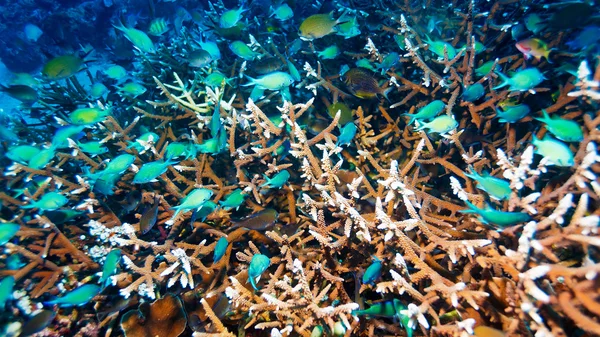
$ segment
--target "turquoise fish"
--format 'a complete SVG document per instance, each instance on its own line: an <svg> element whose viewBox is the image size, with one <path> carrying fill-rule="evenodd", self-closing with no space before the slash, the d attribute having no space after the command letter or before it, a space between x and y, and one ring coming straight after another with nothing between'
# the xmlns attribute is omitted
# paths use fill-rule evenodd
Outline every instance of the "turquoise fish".
<svg viewBox="0 0 600 337"><path fill-rule="evenodd" d="M317 52L317 57L318 57L325 60L330 59L334 59L339 55L340 51L337 45L332 45L328 47L321 51Z"/></svg>
<svg viewBox="0 0 600 337"><path fill-rule="evenodd" d="M118 156L109 161L105 169L101 171L103 175L114 174L120 175L123 173L132 165L136 158L134 155L129 154L125 153Z"/></svg>
<svg viewBox="0 0 600 337"><path fill-rule="evenodd" d="M518 212L513 212L499 211L494 209L488 205L483 209L478 208L470 202L465 200L465 202L469 209L463 210L459 212L469 214L479 214L479 219L482 223L497 226L501 229L521 223L528 221L532 218L526 213Z"/></svg>
<svg viewBox="0 0 600 337"><path fill-rule="evenodd" d="M469 102L473 102L484 96L485 92L484 86L480 83L475 83L464 90L462 95L462 99L465 101Z"/></svg>
<svg viewBox="0 0 600 337"><path fill-rule="evenodd" d="M372 263L366 270L363 275L362 279L362 283L365 284L373 285L377 279L381 276L382 262L381 260L376 257L374 257L374 261Z"/></svg>
<svg viewBox="0 0 600 337"><path fill-rule="evenodd" d="M350 145L356 134L357 130L357 129L356 125L352 122L348 122L341 130L340 136L338 138L336 144L336 146Z"/></svg>
<svg viewBox="0 0 600 337"><path fill-rule="evenodd" d="M219 202L220 206L225 210L237 209L242 205L245 200L247 196L242 190L238 188L230 193L225 199L225 200Z"/></svg>
<svg viewBox="0 0 600 337"><path fill-rule="evenodd" d="M229 244L226 238L227 237L221 237L217 242L214 252L213 257L213 263L217 263L224 255Z"/></svg>
<svg viewBox="0 0 600 337"><path fill-rule="evenodd" d="M455 48L449 43L444 41L434 41L429 38L429 36L426 36L426 42L429 46L429 50L435 54L440 58L444 58L444 49L446 49L447 55L449 60L453 59L457 54L457 52Z"/></svg>
<svg viewBox="0 0 600 337"><path fill-rule="evenodd" d="M120 249L112 249L107 255L104 264L101 277L98 282L102 288L107 287L111 283L110 278L115 272L119 263L122 254Z"/></svg>
<svg viewBox="0 0 600 337"><path fill-rule="evenodd" d="M530 110L529 106L525 104L517 104L519 105L509 106L503 111L496 109L496 117L499 118L499 121L505 123L513 123L523 118L529 114Z"/></svg>
<svg viewBox="0 0 600 337"><path fill-rule="evenodd" d="M41 150L35 146L29 145L20 145L18 146L12 147L5 153L6 157L13 161L22 163L26 163L39 153Z"/></svg>
<svg viewBox="0 0 600 337"><path fill-rule="evenodd" d="M281 21L285 21L291 19L293 16L293 11L288 4L284 3L274 9L271 6L271 12L269 16L270 17L274 17L278 20Z"/></svg>
<svg viewBox="0 0 600 337"><path fill-rule="evenodd" d="M97 107L92 108L88 107L86 108L80 108L75 110L69 114L69 119L72 124L77 125L89 125L97 123L103 121L106 117L110 115L111 111L110 109L101 109Z"/></svg>
<svg viewBox="0 0 600 337"><path fill-rule="evenodd" d="M56 131L52 139L52 147L57 148L55 149L67 148L69 145L68 139L70 138L74 139L78 138L76 136L82 132L85 129L86 125L68 125L60 128Z"/></svg>
<svg viewBox="0 0 600 337"><path fill-rule="evenodd" d="M548 130L552 134L559 139L568 142L579 142L583 140L584 136L580 126L577 122L570 120L565 119L558 117L553 118L548 115L545 109L542 109L543 117L535 119L545 123Z"/></svg>
<svg viewBox="0 0 600 337"><path fill-rule="evenodd" d="M231 28L237 25L239 21L240 21L242 17L242 13L246 11L246 9L242 6L238 8L225 11L221 16L219 20L219 24L221 28Z"/></svg>
<svg viewBox="0 0 600 337"><path fill-rule="evenodd" d="M354 310L351 315L358 316L385 317L391 318L394 317L400 320L401 325L405 328L408 337L412 337L413 333L413 329L409 328L410 317L409 317L401 312L404 311L408 308L398 299L394 299L389 301L379 302L372 305L369 308L361 310Z"/></svg>
<svg viewBox="0 0 600 337"><path fill-rule="evenodd" d="M418 131L428 129L428 133L431 132L438 133L443 134L441 133L446 133L454 129L458 126L458 122L452 117L445 114L432 120L431 122L425 123L414 130Z"/></svg>
<svg viewBox="0 0 600 337"><path fill-rule="evenodd" d="M2 223L4 224L0 224L0 246L4 245L5 244L11 240L16 234L19 231L20 227L18 224L10 223Z"/></svg>
<svg viewBox="0 0 600 337"><path fill-rule="evenodd" d="M15 284L15 280L13 276L7 276L0 281L0 311L3 311L5 309L6 303L10 298L12 298L13 289Z"/></svg>
<svg viewBox="0 0 600 337"><path fill-rule="evenodd" d="M568 145L547 135L541 140L534 135L532 141L533 145L537 148L535 152L541 155L545 158L552 164L557 165L555 166L569 167L574 165L574 155Z"/></svg>
<svg viewBox="0 0 600 337"><path fill-rule="evenodd" d="M113 25L114 28L123 32L126 39L130 41L136 48L145 53L151 53L155 52L155 48L153 43L151 39L149 38L147 34L140 30L133 28L125 27L120 21L117 25Z"/></svg>
<svg viewBox="0 0 600 337"><path fill-rule="evenodd" d="M141 184L151 182L155 182L158 177L167 171L168 167L176 163L176 161L168 160L166 161L157 161L146 163L143 165L135 175L132 182L134 184Z"/></svg>
<svg viewBox="0 0 600 337"><path fill-rule="evenodd" d="M171 219L174 220L180 212L190 210L198 209L202 208L205 203L212 197L214 191L204 188L198 188L200 189L195 189L188 193L188 195L182 199L181 204L170 209L176 211Z"/></svg>
<svg viewBox="0 0 600 337"><path fill-rule="evenodd" d="M63 296L50 301L44 302L44 305L57 305L60 307L66 307L81 306L86 304L94 297L100 293L101 289L99 286L90 284L85 284L67 293Z"/></svg>
<svg viewBox="0 0 600 337"><path fill-rule="evenodd" d="M284 72L276 71L256 78L252 78L247 76L250 82L241 86L249 86L254 85L264 89L272 90L276 91L290 86L294 81L293 77L289 74Z"/></svg>
<svg viewBox="0 0 600 337"><path fill-rule="evenodd" d="M491 176L485 172L482 176L472 169L470 170L474 173L468 174L464 174L468 177L476 181L477 183L476 187L484 191L493 198L499 200L508 200L510 197L512 191L510 187L510 183L502 179Z"/></svg>
<svg viewBox="0 0 600 337"><path fill-rule="evenodd" d="M495 90L509 85L509 91L527 91L532 89L545 80L544 75L536 68L528 68L519 71L513 74L510 78L503 74L499 72L498 73L502 81L501 83L493 88Z"/></svg>
<svg viewBox="0 0 600 337"><path fill-rule="evenodd" d="M232 52L239 57L245 60L249 61L253 60L262 54L259 53L254 51L243 42L238 40L231 42L229 46L229 47Z"/></svg>
<svg viewBox="0 0 600 337"><path fill-rule="evenodd" d="M264 176L266 181L259 187L282 188L287 182L290 176L290 173L286 170L282 170L274 176L272 178L268 178L266 175Z"/></svg>
<svg viewBox="0 0 600 337"><path fill-rule="evenodd" d="M420 108L416 114L402 114L402 116L409 116L410 118L409 123L408 121L407 126L412 124L416 120L422 121L423 120L429 120L433 118L443 110L446 106L444 102L440 100L434 100L425 106Z"/></svg>
<svg viewBox="0 0 600 337"><path fill-rule="evenodd" d="M56 155L55 148L51 147L51 148L41 150L40 152L30 159L27 165L29 168L38 170L41 169L45 168L55 156Z"/></svg>
<svg viewBox="0 0 600 337"><path fill-rule="evenodd" d="M24 209L28 209L37 208L42 211L49 210L55 210L67 204L68 200L66 197L58 192L49 192L45 194L38 200L33 202L28 205L21 206Z"/></svg>
<svg viewBox="0 0 600 337"><path fill-rule="evenodd" d="M262 254L255 254L252 258L248 270L248 278L253 288L258 291L256 284L256 282L260 280L260 276L266 271L270 264L270 259L266 256Z"/></svg>

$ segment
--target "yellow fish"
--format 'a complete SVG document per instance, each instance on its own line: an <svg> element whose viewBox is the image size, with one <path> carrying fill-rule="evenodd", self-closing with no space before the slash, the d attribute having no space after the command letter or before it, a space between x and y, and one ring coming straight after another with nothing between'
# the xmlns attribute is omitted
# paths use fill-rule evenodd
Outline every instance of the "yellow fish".
<svg viewBox="0 0 600 337"><path fill-rule="evenodd" d="M362 99L370 99L375 98L379 94L383 95L387 100L387 94L393 88L382 89L374 77L372 72L364 68L359 67L351 69L344 74L345 79L344 81L351 93L355 96Z"/></svg>
<svg viewBox="0 0 600 337"><path fill-rule="evenodd" d="M148 30L148 34L155 36L160 36L167 32L169 29L169 23L163 18L154 18L156 19L152 20L149 26Z"/></svg>
<svg viewBox="0 0 600 337"><path fill-rule="evenodd" d="M331 14L317 14L310 16L304 20L301 24L299 28L299 32L300 38L304 40L309 41L320 38L335 32L337 30L336 26L340 23L346 21L345 14L344 12L336 21L331 16Z"/></svg>
<svg viewBox="0 0 600 337"><path fill-rule="evenodd" d="M64 56L59 56L52 59L45 64L42 70L42 75L46 78L52 80L58 80L67 78L73 76L84 68L85 61L81 58L77 56L73 55L62 55Z"/></svg>

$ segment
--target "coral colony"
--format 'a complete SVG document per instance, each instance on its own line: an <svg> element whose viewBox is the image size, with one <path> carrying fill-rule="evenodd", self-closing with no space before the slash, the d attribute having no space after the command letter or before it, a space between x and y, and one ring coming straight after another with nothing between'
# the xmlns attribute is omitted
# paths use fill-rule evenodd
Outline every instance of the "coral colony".
<svg viewBox="0 0 600 337"><path fill-rule="evenodd" d="M0 331L2 336L453 336L600 336L599 142L600 104L597 6L583 2L471 1L350 1L174 2L165 0L135 7L128 2L100 1L97 6L115 11L103 28L111 34L100 47L84 44L81 52L66 49L40 63L41 73L17 75L0 90L23 103L12 116L4 116L0 130L2 174L0 221ZM49 27L32 23L25 30L29 44L51 43Z"/></svg>

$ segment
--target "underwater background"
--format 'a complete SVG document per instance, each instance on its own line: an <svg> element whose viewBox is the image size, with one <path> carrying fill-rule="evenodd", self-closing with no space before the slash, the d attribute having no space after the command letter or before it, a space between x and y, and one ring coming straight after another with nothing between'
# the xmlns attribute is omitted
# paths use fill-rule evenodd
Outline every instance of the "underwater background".
<svg viewBox="0 0 600 337"><path fill-rule="evenodd" d="M522 1L261 0L257 1L117 0L81 1L23 0L0 2L0 336L306 336L600 336L599 142L600 138L600 15L596 1Z"/></svg>

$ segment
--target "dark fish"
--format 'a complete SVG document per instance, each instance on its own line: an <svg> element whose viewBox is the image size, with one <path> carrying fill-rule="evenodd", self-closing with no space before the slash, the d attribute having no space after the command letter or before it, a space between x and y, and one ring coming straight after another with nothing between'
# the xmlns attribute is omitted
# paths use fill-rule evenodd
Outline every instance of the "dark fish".
<svg viewBox="0 0 600 337"><path fill-rule="evenodd" d="M34 103L39 99L38 94L36 90L26 85L16 85L6 86L0 85L0 91L4 92L11 97L17 99L25 104L30 105Z"/></svg>
<svg viewBox="0 0 600 337"><path fill-rule="evenodd" d="M127 214L133 211L138 207L141 200L142 195L140 191L138 189L134 189L132 192L128 193L123 204L123 210L122 208L123 214Z"/></svg>
<svg viewBox="0 0 600 337"><path fill-rule="evenodd" d="M156 224L158 212L158 208L160 204L160 196L155 194L154 203L151 207L144 211L140 219L140 231L144 234L148 233L153 227Z"/></svg>
<svg viewBox="0 0 600 337"><path fill-rule="evenodd" d="M229 229L233 230L237 228L245 228L251 230L264 231L270 228L274 225L278 218L278 212L271 208L267 208L240 220L232 221L232 225Z"/></svg>
<svg viewBox="0 0 600 337"><path fill-rule="evenodd" d="M43 330L52 322L55 317L56 313L51 310L42 310L28 321L22 326L20 336L24 337L32 335Z"/></svg>
<svg viewBox="0 0 600 337"><path fill-rule="evenodd" d="M191 67L198 68L202 68L208 65L212 62L212 58L211 54L207 51L203 49L199 49L193 51L188 54L187 58L189 62Z"/></svg>
<svg viewBox="0 0 600 337"><path fill-rule="evenodd" d="M285 64L277 57L267 57L253 61L251 69L258 74L263 75L271 73L277 71L281 70Z"/></svg>
<svg viewBox="0 0 600 337"><path fill-rule="evenodd" d="M355 96L362 99L373 99L379 94L383 95L387 100L387 93L393 88L382 89L379 85L372 72L364 68L359 67L351 69L344 74L344 81L351 93Z"/></svg>

